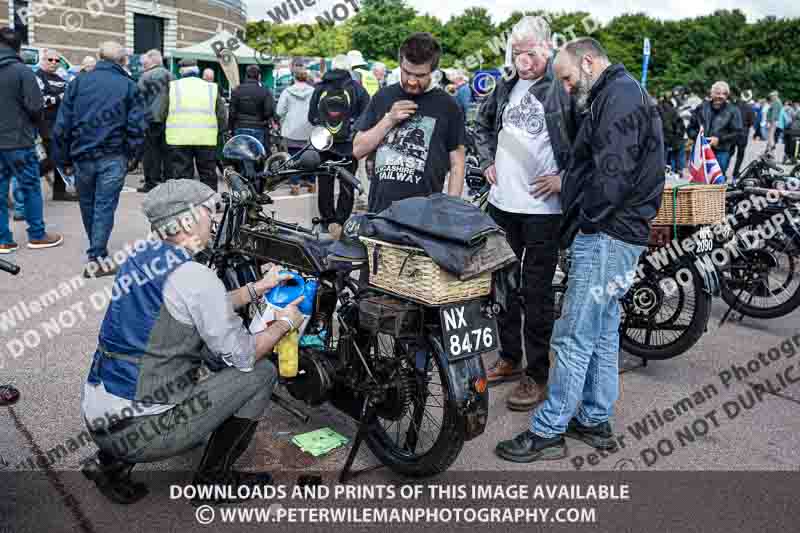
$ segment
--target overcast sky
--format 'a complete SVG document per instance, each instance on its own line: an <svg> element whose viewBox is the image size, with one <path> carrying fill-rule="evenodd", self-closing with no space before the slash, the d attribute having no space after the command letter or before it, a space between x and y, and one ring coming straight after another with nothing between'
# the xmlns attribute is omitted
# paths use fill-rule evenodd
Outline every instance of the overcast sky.
<svg viewBox="0 0 800 533"><path fill-rule="evenodd" d="M408 0L421 13L429 13L444 21L470 7L485 7L489 9L495 23L505 20L514 10L531 10L539 8L551 8L556 4L559 10L570 11L587 10L598 19L605 22L622 13L641 12L660 19L674 19L709 14L718 9L739 9L745 13L751 21L770 15L781 17L800 17L800 0L620 0L590 3L585 0L560 0L555 3L551 0L442 0L438 1L424 0ZM270 20L266 13L274 8L283 5L285 0L247 0L250 20ZM301 22L313 20L314 15L329 9L338 3L346 4L344 0L318 0L318 5L305 9L304 16L293 17L293 21ZM303 0L297 2L304 6Z"/></svg>

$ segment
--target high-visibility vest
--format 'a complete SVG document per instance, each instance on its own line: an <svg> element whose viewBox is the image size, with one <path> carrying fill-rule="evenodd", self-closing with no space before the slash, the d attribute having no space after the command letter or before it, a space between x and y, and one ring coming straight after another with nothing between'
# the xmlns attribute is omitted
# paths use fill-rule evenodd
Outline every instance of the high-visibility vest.
<svg viewBox="0 0 800 533"><path fill-rule="evenodd" d="M361 83L363 87L370 96L372 96L377 93L380 88L380 83L371 71L366 70L362 69L354 69L361 74Z"/></svg>
<svg viewBox="0 0 800 533"><path fill-rule="evenodd" d="M168 145L175 146L217 146L218 126L216 114L217 90L217 85L196 77L189 77L170 82L169 109L166 124L166 140Z"/></svg>

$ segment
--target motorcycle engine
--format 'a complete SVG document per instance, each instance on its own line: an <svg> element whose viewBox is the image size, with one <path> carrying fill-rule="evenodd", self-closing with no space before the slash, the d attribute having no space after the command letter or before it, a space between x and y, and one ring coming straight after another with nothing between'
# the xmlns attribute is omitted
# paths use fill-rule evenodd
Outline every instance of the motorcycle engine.
<svg viewBox="0 0 800 533"><path fill-rule="evenodd" d="M287 389L294 398L302 401L311 406L318 406L327 401L334 386L335 367L333 358L322 351L301 349L299 353L298 375L287 384Z"/></svg>

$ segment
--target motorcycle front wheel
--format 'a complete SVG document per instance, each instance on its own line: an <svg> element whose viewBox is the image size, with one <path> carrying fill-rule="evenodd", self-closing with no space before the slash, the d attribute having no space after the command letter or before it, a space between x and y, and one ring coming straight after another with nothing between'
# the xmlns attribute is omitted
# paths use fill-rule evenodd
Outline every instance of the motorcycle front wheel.
<svg viewBox="0 0 800 533"><path fill-rule="evenodd" d="M400 341L388 335L378 334L374 348L378 357L399 358L403 363L394 378L396 384L381 404L377 405L365 440L369 448L379 461L395 472L406 476L418 478L432 476L446 470L455 461L463 446L465 439L463 415L459 414L456 402L450 397L449 376L433 352L437 346L418 346Z"/></svg>
<svg viewBox="0 0 800 533"><path fill-rule="evenodd" d="M797 246L791 242L790 237L784 235L765 241L762 248L750 250L744 250L741 256L733 259L730 265L722 271L721 295L724 301L736 311L746 316L761 319L771 319L785 316L800 307L800 260L795 251Z"/></svg>

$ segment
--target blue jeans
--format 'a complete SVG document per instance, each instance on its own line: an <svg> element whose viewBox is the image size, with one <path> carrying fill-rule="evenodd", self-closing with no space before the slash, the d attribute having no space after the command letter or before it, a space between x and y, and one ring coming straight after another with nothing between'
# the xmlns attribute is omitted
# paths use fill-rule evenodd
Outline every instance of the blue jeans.
<svg viewBox="0 0 800 533"><path fill-rule="evenodd" d="M43 206L39 162L35 148L8 150L0 150L0 244L10 244L14 242L8 223L8 209L6 200L11 182L16 180L15 197L19 194L23 203L23 213L28 225L27 231L29 240L39 240L45 238L45 224L43 218Z"/></svg>
<svg viewBox="0 0 800 533"><path fill-rule="evenodd" d="M610 419L618 394L618 372L620 305L619 300L627 291L639 258L645 247L626 243L602 233L588 235L581 232L577 235L571 248L572 260L561 316L555 323L550 345L555 354L555 362L550 371L548 385L548 397L532 414L531 431L542 437L550 438L564 433L570 420L576 413L579 423L588 426L595 426Z"/></svg>
<svg viewBox="0 0 800 533"><path fill-rule="evenodd" d="M127 172L127 158L121 155L108 157L96 160L83 160L74 162L74 170L83 224L90 244L87 254L90 261L108 256L107 246L114 224L114 217Z"/></svg>
<svg viewBox="0 0 800 533"><path fill-rule="evenodd" d="M726 174L728 169L731 157L730 152L727 151L723 152L716 152L715 155L723 173Z"/></svg>
<svg viewBox="0 0 800 533"><path fill-rule="evenodd" d="M24 210L25 197L22 189L18 185L16 176L12 176L11 187L13 199L14 209L14 215L19 218L24 218L25 208Z"/></svg>
<svg viewBox="0 0 800 533"><path fill-rule="evenodd" d="M685 167L685 150L683 146L679 149L668 149L666 158L668 166L669 164L673 170L679 173L682 172Z"/></svg>

